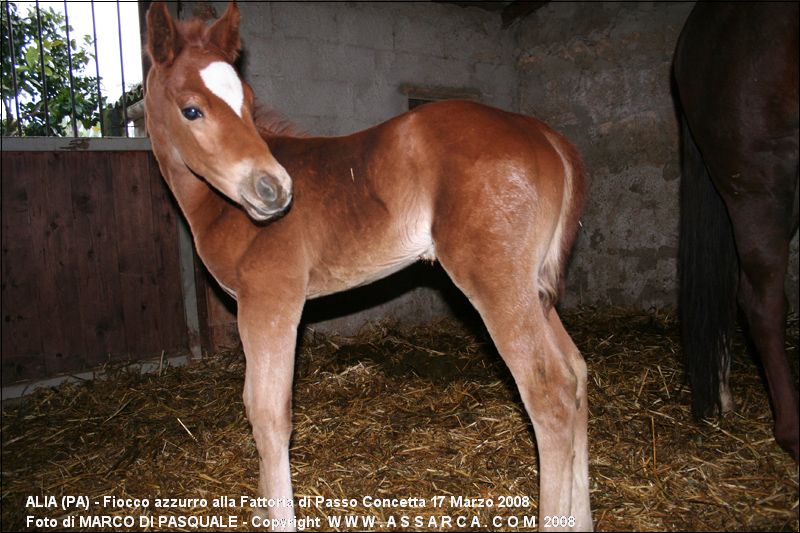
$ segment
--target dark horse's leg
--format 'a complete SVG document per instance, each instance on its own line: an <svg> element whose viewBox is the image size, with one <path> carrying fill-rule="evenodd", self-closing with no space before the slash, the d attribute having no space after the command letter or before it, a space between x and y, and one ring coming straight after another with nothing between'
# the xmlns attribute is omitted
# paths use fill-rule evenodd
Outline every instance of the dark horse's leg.
<svg viewBox="0 0 800 533"><path fill-rule="evenodd" d="M747 319L752 339L762 359L775 415L775 438L798 461L800 430L797 392L785 351L785 321L786 305L784 286L791 237L797 227L796 200L798 181L798 5L770 3L698 3L687 21L676 52L674 70L682 110L709 174L727 209L731 221L740 268L738 301Z"/></svg>
<svg viewBox="0 0 800 533"><path fill-rule="evenodd" d="M785 351L785 326L786 300L784 292L784 283L789 253L789 242L793 228L789 219L793 202L792 195L779 205L765 192L765 198L742 201L738 198L728 198L727 202L733 223L740 263L739 303L747 319L753 341L761 355L775 414L775 437L778 443L798 460L800 429L797 392Z"/></svg>

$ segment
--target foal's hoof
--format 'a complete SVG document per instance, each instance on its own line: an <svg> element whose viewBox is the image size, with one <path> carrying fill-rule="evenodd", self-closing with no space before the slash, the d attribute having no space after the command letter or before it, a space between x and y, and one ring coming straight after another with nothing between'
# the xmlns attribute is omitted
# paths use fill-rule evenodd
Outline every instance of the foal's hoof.
<svg viewBox="0 0 800 533"><path fill-rule="evenodd" d="M268 508L251 507L251 514L249 524L254 527L261 528L270 523L269 512Z"/></svg>

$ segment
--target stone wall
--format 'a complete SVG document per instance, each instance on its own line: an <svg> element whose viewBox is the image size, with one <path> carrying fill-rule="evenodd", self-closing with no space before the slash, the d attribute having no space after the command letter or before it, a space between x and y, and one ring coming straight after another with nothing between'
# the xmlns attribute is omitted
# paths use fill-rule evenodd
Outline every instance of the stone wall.
<svg viewBox="0 0 800 533"><path fill-rule="evenodd" d="M577 145L584 157L591 184L581 232L573 256L563 305L588 304L610 304L637 308L676 306L677 278L678 197L680 169L677 122L670 90L670 67L677 39L693 4L661 2L621 3L617 2L575 3L552 2L517 24L516 30L520 112L537 116L558 128ZM791 308L798 309L798 235L794 235L787 287Z"/></svg>
<svg viewBox="0 0 800 533"><path fill-rule="evenodd" d="M676 299L677 214L680 165L676 122L670 91L670 66L675 43L692 5L664 3L598 4L551 3L520 23L516 33L519 41L520 111L537 116L558 127L581 151L591 183L586 209L569 276L569 285L564 304L610 304L642 308L672 305Z"/></svg>

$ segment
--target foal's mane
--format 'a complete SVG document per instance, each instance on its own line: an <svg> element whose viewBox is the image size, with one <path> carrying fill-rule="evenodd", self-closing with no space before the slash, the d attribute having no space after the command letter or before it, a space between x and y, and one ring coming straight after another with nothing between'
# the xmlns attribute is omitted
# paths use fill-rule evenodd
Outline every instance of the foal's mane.
<svg viewBox="0 0 800 533"><path fill-rule="evenodd" d="M222 56L227 56L224 50L219 49L210 42L207 31L209 27L203 20L195 18L190 20L174 20L183 46L190 47L196 47L206 49L210 49L218 51Z"/></svg>
<svg viewBox="0 0 800 533"><path fill-rule="evenodd" d="M254 123L259 134L265 138L278 136L289 137L305 137L309 135L301 129L281 112L269 107L262 105L256 100L252 114Z"/></svg>

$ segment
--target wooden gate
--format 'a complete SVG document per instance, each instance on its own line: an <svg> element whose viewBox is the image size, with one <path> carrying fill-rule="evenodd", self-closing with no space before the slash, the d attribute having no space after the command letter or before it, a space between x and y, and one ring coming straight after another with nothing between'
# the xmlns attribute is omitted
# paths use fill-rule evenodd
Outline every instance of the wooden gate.
<svg viewBox="0 0 800 533"><path fill-rule="evenodd" d="M38 378L93 368L107 361L129 360L187 351L188 342L178 249L177 210L150 151L64 151L2 152L2 385L23 379Z"/></svg>

